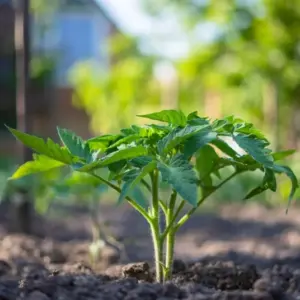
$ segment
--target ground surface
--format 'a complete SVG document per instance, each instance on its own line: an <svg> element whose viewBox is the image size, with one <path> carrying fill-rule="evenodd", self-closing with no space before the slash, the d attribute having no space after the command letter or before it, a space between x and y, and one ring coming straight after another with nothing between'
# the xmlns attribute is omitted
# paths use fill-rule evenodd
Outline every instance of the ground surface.
<svg viewBox="0 0 300 300"><path fill-rule="evenodd" d="M90 237L88 216L82 211L73 211L71 216L62 211L64 221L36 221L36 235L31 237L12 233L12 216L9 210L1 210L0 243L0 300L27 299L31 300L124 299L255 299L300 299L300 208L292 208L286 216L284 209L270 210L254 205L240 207L231 205L214 214L210 213L196 215L179 231L175 252L177 260L174 267L175 274L172 282L162 285L152 283L152 249L148 234L147 224L132 209L125 206L121 208L105 207L101 209L102 214L112 225L109 230L120 240L124 241L128 261L121 261L113 248L106 248L102 254L102 261L93 270L89 265L88 247ZM138 262L133 265L126 265L130 262Z"/></svg>

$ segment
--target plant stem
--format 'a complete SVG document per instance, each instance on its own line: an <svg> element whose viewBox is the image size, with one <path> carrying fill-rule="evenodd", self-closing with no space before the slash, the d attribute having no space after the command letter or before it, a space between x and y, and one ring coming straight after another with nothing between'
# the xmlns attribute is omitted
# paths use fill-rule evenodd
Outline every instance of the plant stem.
<svg viewBox="0 0 300 300"><path fill-rule="evenodd" d="M176 221L177 218L179 214L183 208L185 204L185 202L186 201L182 200L175 213L173 216L173 217L169 224L168 224L161 237L162 241L163 242L166 237L167 233L169 232ZM167 213L166 214L167 216Z"/></svg>
<svg viewBox="0 0 300 300"><path fill-rule="evenodd" d="M157 221L158 221L159 213L159 203L158 186L158 173L155 169L151 175L152 185L152 216L155 220L157 217Z"/></svg>
<svg viewBox="0 0 300 300"><path fill-rule="evenodd" d="M159 203L160 207L165 214L167 213L167 205L165 203L164 204L162 200L159 200Z"/></svg>
<svg viewBox="0 0 300 300"><path fill-rule="evenodd" d="M229 181L238 174L242 172L240 171L236 171L233 173L220 183L212 190L210 191L198 201L197 206L193 208L179 220L177 224L174 229L175 231L176 232L193 214L204 201L213 193Z"/></svg>
<svg viewBox="0 0 300 300"><path fill-rule="evenodd" d="M162 282L162 278L163 272L162 274L163 243L161 242L160 233L160 226L159 193L158 176L158 172L159 171L155 170L151 173L152 189L152 223L150 224L151 230L152 239L154 248L154 254L156 274L156 281L158 282Z"/></svg>
<svg viewBox="0 0 300 300"><path fill-rule="evenodd" d="M132 199L128 196L126 196L126 199L131 205L134 208L146 219L149 224L152 221L150 217L147 213L147 211L138 204ZM116 185L103 178L100 176L96 175L96 174L91 172L89 174L98 179L116 191L120 193L121 193L121 189Z"/></svg>
<svg viewBox="0 0 300 300"><path fill-rule="evenodd" d="M156 272L156 281L159 283L161 283L163 278L162 277L163 273L162 272L162 267L163 259L162 261L163 249L162 245L160 238L159 228L156 224L152 223L153 224L150 224L151 233L152 241L154 249L155 270Z"/></svg>
<svg viewBox="0 0 300 300"><path fill-rule="evenodd" d="M172 224L171 226L174 216L174 210L176 202L177 194L177 193L174 189L171 194L169 206L167 210L166 221L166 223L167 229L170 225L170 230L167 232L166 237L167 238L166 243L166 251L165 266L164 281L169 280L172 274L173 261L174 251L175 237L175 233L172 229Z"/></svg>
<svg viewBox="0 0 300 300"><path fill-rule="evenodd" d="M150 185L143 179L142 178L141 182L150 193L152 193L152 190Z"/></svg>

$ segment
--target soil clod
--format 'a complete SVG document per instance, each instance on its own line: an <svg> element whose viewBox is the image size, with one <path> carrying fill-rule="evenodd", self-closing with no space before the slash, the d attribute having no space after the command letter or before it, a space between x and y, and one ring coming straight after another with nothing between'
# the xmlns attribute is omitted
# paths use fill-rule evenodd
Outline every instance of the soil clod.
<svg viewBox="0 0 300 300"><path fill-rule="evenodd" d="M136 279L144 281L150 281L150 283L153 279L150 272L150 267L148 263L146 262L141 262L139 263L134 263L125 265L122 269L122 274L125 278L130 277L136 278Z"/></svg>

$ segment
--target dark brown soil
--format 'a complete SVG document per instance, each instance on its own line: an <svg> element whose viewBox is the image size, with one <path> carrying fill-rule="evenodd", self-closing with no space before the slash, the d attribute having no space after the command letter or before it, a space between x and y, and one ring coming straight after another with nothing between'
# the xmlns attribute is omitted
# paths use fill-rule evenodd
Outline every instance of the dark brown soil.
<svg viewBox="0 0 300 300"><path fill-rule="evenodd" d="M300 271L291 267L276 265L272 268L259 272L254 265L238 265L232 262L212 261L208 262L202 261L196 263L188 264L182 268L185 262L176 262L181 264L181 271L175 272L172 280L164 285L153 283L152 270L146 262L122 266L116 266L105 273L99 274L94 272L87 266L80 264L75 264L59 269L37 263L21 262L9 263L1 260L0 299L6 300L23 299L64 299L68 300L75 299L206 299L298 299L300 291Z"/></svg>
<svg viewBox="0 0 300 300"><path fill-rule="evenodd" d="M178 299L300 299L300 221L298 208L293 208L287 216L282 209L270 210L254 205L248 205L243 208L231 205L222 209L218 214L195 215L179 233L175 251L174 275L172 280L164 285L153 283L152 248L148 236L147 224L133 211L126 206L117 209L108 206L102 208L102 216L111 221L110 231L126 246L127 260L118 256L114 249L107 247L102 254L100 262L95 266L91 267L89 262L88 247L90 241L89 222L86 212L73 210L71 215L64 215L64 220L46 221L40 218L36 218L36 232L32 237L13 233L13 221L9 211L2 209L0 215L2 224L0 228L0 300L27 299L31 300L124 299L157 299L161 300Z"/></svg>

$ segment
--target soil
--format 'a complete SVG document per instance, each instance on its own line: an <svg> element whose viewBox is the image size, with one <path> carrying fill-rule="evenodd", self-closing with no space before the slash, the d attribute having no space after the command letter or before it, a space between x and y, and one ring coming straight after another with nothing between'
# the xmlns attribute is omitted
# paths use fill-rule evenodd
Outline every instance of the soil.
<svg viewBox="0 0 300 300"><path fill-rule="evenodd" d="M184 299L300 299L300 209L295 207L286 215L284 209L269 209L256 205L248 204L242 207L235 205L224 206L216 213L206 213L195 215L182 229L178 234L175 250L174 274L172 280L162 285L154 282L154 274L152 260L152 249L148 234L147 225L139 215L126 205L117 209L108 205L101 207L101 217L110 221L110 230L115 237L125 245L126 257L121 256L112 248L105 248L97 265L91 265L88 252L88 247L90 242L89 221L87 213L84 209L73 209L71 214L67 209L60 209L61 219L35 217L35 233L30 236L14 232L14 221L11 208L2 207L0 211L0 300L17 300L21 299L38 300L52 300L143 299L159 300Z"/></svg>

